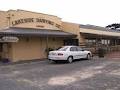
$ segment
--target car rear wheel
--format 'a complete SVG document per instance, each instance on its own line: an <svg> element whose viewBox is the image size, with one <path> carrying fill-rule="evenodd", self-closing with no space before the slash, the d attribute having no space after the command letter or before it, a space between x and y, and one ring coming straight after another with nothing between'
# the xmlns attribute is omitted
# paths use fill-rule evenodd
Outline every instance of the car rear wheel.
<svg viewBox="0 0 120 90"><path fill-rule="evenodd" d="M91 55L89 54L87 54L87 60L91 60Z"/></svg>
<svg viewBox="0 0 120 90"><path fill-rule="evenodd" d="M72 63L73 61L73 57L71 56L69 56L67 60L69 62L67 63Z"/></svg>

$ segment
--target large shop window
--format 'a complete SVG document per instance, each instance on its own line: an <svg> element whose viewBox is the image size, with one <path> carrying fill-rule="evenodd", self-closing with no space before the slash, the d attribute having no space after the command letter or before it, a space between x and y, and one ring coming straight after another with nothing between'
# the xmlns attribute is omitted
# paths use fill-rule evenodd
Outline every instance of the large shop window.
<svg viewBox="0 0 120 90"><path fill-rule="evenodd" d="M64 40L64 45L73 45L78 46L79 44L79 43L78 39L68 39Z"/></svg>
<svg viewBox="0 0 120 90"><path fill-rule="evenodd" d="M0 52L4 51L3 50L3 43L0 43Z"/></svg>

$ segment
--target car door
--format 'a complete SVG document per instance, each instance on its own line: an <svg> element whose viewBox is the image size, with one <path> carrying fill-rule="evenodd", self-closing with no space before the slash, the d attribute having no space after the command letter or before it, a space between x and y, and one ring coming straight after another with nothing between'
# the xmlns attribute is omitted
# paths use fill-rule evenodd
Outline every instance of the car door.
<svg viewBox="0 0 120 90"><path fill-rule="evenodd" d="M73 59L78 59L78 52L77 47L71 47L70 50L70 55L73 56Z"/></svg>
<svg viewBox="0 0 120 90"><path fill-rule="evenodd" d="M77 47L77 51L78 59L83 58L85 58L85 53L83 49L79 47Z"/></svg>

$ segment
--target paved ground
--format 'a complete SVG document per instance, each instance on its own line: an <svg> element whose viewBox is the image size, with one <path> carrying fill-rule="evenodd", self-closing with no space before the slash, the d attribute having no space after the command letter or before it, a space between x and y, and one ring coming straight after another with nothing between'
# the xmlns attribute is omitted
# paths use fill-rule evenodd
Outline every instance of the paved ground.
<svg viewBox="0 0 120 90"><path fill-rule="evenodd" d="M30 63L20 64L12 65L0 66L0 90L120 90L120 61L99 59L101 60L87 60L77 61L71 64L66 64L62 63L54 64L55 63L50 64L49 62L45 61L36 62Z"/></svg>

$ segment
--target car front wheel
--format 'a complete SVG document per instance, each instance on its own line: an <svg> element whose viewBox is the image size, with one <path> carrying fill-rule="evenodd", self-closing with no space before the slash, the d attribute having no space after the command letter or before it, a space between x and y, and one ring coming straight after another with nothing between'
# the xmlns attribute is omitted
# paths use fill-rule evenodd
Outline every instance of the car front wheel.
<svg viewBox="0 0 120 90"><path fill-rule="evenodd" d="M67 60L69 62L67 63L72 63L73 61L73 57L71 56L69 56Z"/></svg>

